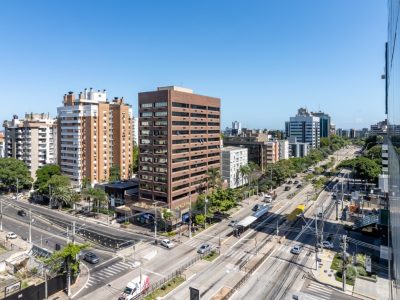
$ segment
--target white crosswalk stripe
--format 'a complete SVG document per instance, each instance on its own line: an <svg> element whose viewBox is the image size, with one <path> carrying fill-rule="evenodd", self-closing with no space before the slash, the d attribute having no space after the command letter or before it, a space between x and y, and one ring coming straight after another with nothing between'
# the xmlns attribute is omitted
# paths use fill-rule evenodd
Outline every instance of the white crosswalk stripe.
<svg viewBox="0 0 400 300"><path fill-rule="evenodd" d="M92 286L100 284L104 284L107 279L111 276L113 276L131 268L131 265L127 263L121 261L119 262L109 266L102 270L97 273L93 274L89 279L85 287L86 288L92 287Z"/></svg>
<svg viewBox="0 0 400 300"><path fill-rule="evenodd" d="M331 299L332 290L317 282L311 281L310 282L304 291L305 295L306 296L302 299L313 300L319 300L323 299L327 300Z"/></svg>

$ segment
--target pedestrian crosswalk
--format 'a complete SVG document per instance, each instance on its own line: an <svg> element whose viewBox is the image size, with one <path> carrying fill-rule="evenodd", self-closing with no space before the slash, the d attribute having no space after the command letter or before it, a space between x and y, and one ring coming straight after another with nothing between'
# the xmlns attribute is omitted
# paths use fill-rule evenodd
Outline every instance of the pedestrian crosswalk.
<svg viewBox="0 0 400 300"><path fill-rule="evenodd" d="M303 295L302 299L307 300L323 300L323 299L327 300L331 299L332 294L333 290L329 288L324 285L314 281L310 281L303 292L304 292L304 297Z"/></svg>
<svg viewBox="0 0 400 300"><path fill-rule="evenodd" d="M229 251L224 254L222 254L226 257L227 257L235 259L243 259L247 257L251 256L251 254L247 252L243 251L243 249L230 249Z"/></svg>
<svg viewBox="0 0 400 300"><path fill-rule="evenodd" d="M94 274L93 276L90 276L85 288L89 288L96 285L100 285L105 283L111 277L129 269L132 266L127 263L121 261L119 262L111 265Z"/></svg>

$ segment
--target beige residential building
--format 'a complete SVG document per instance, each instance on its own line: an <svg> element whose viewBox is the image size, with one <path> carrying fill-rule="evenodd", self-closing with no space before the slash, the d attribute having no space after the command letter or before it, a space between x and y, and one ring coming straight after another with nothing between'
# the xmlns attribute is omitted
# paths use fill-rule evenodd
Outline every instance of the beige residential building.
<svg viewBox="0 0 400 300"><path fill-rule="evenodd" d="M77 96L72 92L64 95L63 106L58 108L59 129L58 150L58 161L63 174L70 176L73 186L80 187L83 178L87 178L92 184L107 181L109 177L109 171L112 166L119 166L121 179L129 179L130 171L132 144L132 107L125 103L123 98L115 98L109 102L105 91L86 89Z"/></svg>
<svg viewBox="0 0 400 300"><path fill-rule="evenodd" d="M56 163L57 159L57 126L56 119L52 119L48 114L25 114L25 119L20 119L15 115L11 121L5 121L3 125L5 129L5 157L12 157L24 161L30 170L32 178L36 178L36 170L46 164Z"/></svg>

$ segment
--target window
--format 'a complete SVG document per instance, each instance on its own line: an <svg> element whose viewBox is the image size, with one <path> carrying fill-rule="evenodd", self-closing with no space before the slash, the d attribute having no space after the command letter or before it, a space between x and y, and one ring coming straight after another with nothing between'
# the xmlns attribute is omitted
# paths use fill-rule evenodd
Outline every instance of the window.
<svg viewBox="0 0 400 300"><path fill-rule="evenodd" d="M171 134L176 135L182 135L189 134L189 131L187 130L178 130L180 131L175 130L171 132L173 133Z"/></svg>
<svg viewBox="0 0 400 300"><path fill-rule="evenodd" d="M218 133L219 135L220 131L218 130L208 130L209 135L210 134L214 134Z"/></svg>
<svg viewBox="0 0 400 300"><path fill-rule="evenodd" d="M155 130L153 133L154 136L164 136L168 134L169 133L165 130Z"/></svg>
<svg viewBox="0 0 400 300"><path fill-rule="evenodd" d="M200 118L205 118L206 116L206 114L193 113L192 112L191 117Z"/></svg>
<svg viewBox="0 0 400 300"><path fill-rule="evenodd" d="M152 117L152 112L141 112L140 115L142 117Z"/></svg>
<svg viewBox="0 0 400 300"><path fill-rule="evenodd" d="M208 110L213 111L220 111L220 108L218 107L213 107L209 106L208 109Z"/></svg>
<svg viewBox="0 0 400 300"><path fill-rule="evenodd" d="M203 110L208 109L206 108L208 107L199 105L191 104L191 108L194 109L201 109Z"/></svg>
<svg viewBox="0 0 400 300"><path fill-rule="evenodd" d="M185 117L189 117L189 113L183 112L178 112L174 111L173 113L172 111L172 116Z"/></svg>
<svg viewBox="0 0 400 300"><path fill-rule="evenodd" d="M143 108L152 108L153 107L153 103L142 103L140 107Z"/></svg>
<svg viewBox="0 0 400 300"><path fill-rule="evenodd" d="M156 157L155 159L154 157L154 162L157 163L163 164L167 163L167 158L160 157Z"/></svg>
<svg viewBox="0 0 400 300"><path fill-rule="evenodd" d="M172 160L173 163L177 163L182 162L189 161L189 157L185 157L181 158L176 158Z"/></svg>
<svg viewBox="0 0 400 300"><path fill-rule="evenodd" d="M141 139L141 142L139 143L144 144L146 145L151 143L152 142L148 139Z"/></svg>
<svg viewBox="0 0 400 300"><path fill-rule="evenodd" d="M189 152L189 149L187 148L183 148L185 149L176 149L172 150L173 155L174 154L183 153Z"/></svg>
<svg viewBox="0 0 400 300"><path fill-rule="evenodd" d="M140 158L141 163L142 162L151 162L149 163L153 162L153 158L152 157L142 156Z"/></svg>
<svg viewBox="0 0 400 300"><path fill-rule="evenodd" d="M155 107L167 107L167 102L156 102L155 105Z"/></svg>
<svg viewBox="0 0 400 300"><path fill-rule="evenodd" d="M154 126L167 126L167 121L155 121L154 124Z"/></svg>
<svg viewBox="0 0 400 300"><path fill-rule="evenodd" d="M174 107L187 108L189 107L189 104L184 103L172 102L172 106Z"/></svg>
<svg viewBox="0 0 400 300"><path fill-rule="evenodd" d="M181 167L173 168L172 171L174 172L178 172L186 170L190 169L189 168L189 166L183 166Z"/></svg>
<svg viewBox="0 0 400 300"><path fill-rule="evenodd" d="M171 180L174 182L186 179L190 178L189 177L189 175L181 175L183 176L175 177Z"/></svg>
<svg viewBox="0 0 400 300"><path fill-rule="evenodd" d="M141 121L141 126L151 126L149 121Z"/></svg>
<svg viewBox="0 0 400 300"><path fill-rule="evenodd" d="M191 130L191 134L207 134L207 131L205 130Z"/></svg>
<svg viewBox="0 0 400 300"><path fill-rule="evenodd" d="M167 168L163 167L155 167L154 170L155 172L160 173L167 173Z"/></svg>
<svg viewBox="0 0 400 300"><path fill-rule="evenodd" d="M195 139L191 139L191 143L202 143L206 142L206 139L202 138L197 138Z"/></svg>
<svg viewBox="0 0 400 300"><path fill-rule="evenodd" d="M184 184L179 186L173 187L173 191L174 191L182 189L189 187L189 184Z"/></svg>
<svg viewBox="0 0 400 300"><path fill-rule="evenodd" d="M145 166L141 166L140 168L142 171L146 171L151 172L153 171L153 167L144 165Z"/></svg>
<svg viewBox="0 0 400 300"><path fill-rule="evenodd" d="M155 191L163 192L167 192L167 186L163 185L156 185L154 188Z"/></svg>
<svg viewBox="0 0 400 300"><path fill-rule="evenodd" d="M167 116L167 111L162 111L158 112L155 112L155 117L163 117Z"/></svg>
<svg viewBox="0 0 400 300"><path fill-rule="evenodd" d="M154 149L154 154L167 154L167 149L165 148L161 148L157 149Z"/></svg>
<svg viewBox="0 0 400 300"><path fill-rule="evenodd" d="M167 182L167 178L164 176L157 175L155 176L154 177L154 181L157 182L163 182L163 183Z"/></svg>
<svg viewBox="0 0 400 300"><path fill-rule="evenodd" d="M188 126L189 124L189 122L185 121L172 121L172 125L179 126Z"/></svg>
<svg viewBox="0 0 400 300"><path fill-rule="evenodd" d="M205 154L201 155L198 155L190 157L192 158L192 160L202 159L207 157L207 155Z"/></svg>
<svg viewBox="0 0 400 300"><path fill-rule="evenodd" d="M205 122L191 122L191 125L194 126L205 126L208 124Z"/></svg>
<svg viewBox="0 0 400 300"><path fill-rule="evenodd" d="M220 123L218 122L208 122L208 126L220 126Z"/></svg>
<svg viewBox="0 0 400 300"><path fill-rule="evenodd" d="M145 136L149 136L150 134L150 130L141 130L141 135Z"/></svg>
<svg viewBox="0 0 400 300"><path fill-rule="evenodd" d="M182 144L189 143L189 140L187 139L184 139L180 140L174 140L173 139L172 144Z"/></svg>
<svg viewBox="0 0 400 300"><path fill-rule="evenodd" d="M208 118L212 118L219 119L219 115L216 115L210 114L209 113Z"/></svg>
<svg viewBox="0 0 400 300"><path fill-rule="evenodd" d="M200 151L205 150L208 148L204 146L201 147L197 147L191 148L191 151Z"/></svg>
<svg viewBox="0 0 400 300"><path fill-rule="evenodd" d="M153 176L149 175L148 175L143 174L139 177L144 180L151 181L153 180Z"/></svg>
<svg viewBox="0 0 400 300"><path fill-rule="evenodd" d="M167 141L165 140L155 140L153 144L156 145L166 145L167 143Z"/></svg>

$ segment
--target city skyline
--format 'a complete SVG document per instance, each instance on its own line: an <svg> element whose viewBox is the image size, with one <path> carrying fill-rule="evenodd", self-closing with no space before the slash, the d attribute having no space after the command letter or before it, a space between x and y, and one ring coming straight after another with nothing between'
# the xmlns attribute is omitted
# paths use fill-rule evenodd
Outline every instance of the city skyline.
<svg viewBox="0 0 400 300"><path fill-rule="evenodd" d="M338 128L363 128L384 119L384 81L379 78L384 70L384 43L386 36L386 4L369 1L338 1L321 4L311 2L276 4L258 2L251 6L223 1L218 3L186 4L124 3L117 7L104 3L95 5L70 3L54 4L50 2L2 4L0 28L4 46L0 51L3 71L0 78L3 99L14 104L2 107L0 118L5 121L15 114L21 116L28 112L49 113L54 116L66 90L82 90L86 87L106 89L113 95L122 96L133 106L133 113L137 116L137 94L157 86L175 85L193 88L195 93L220 97L222 107L222 129L235 120L241 121L243 127L283 129L286 118L304 105L311 111L321 110L329 113ZM118 15L118 22L104 22ZM73 17L66 13L73 10Z"/></svg>

